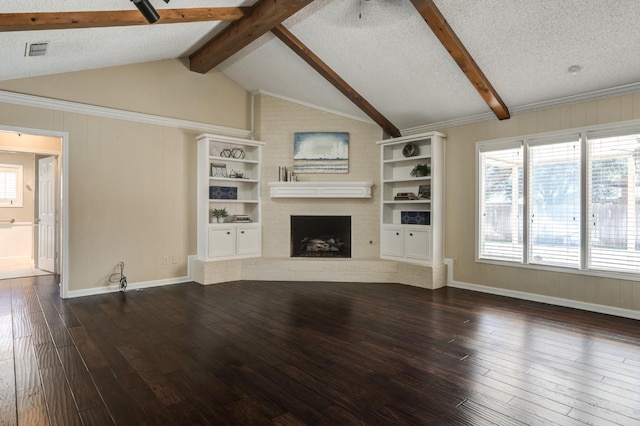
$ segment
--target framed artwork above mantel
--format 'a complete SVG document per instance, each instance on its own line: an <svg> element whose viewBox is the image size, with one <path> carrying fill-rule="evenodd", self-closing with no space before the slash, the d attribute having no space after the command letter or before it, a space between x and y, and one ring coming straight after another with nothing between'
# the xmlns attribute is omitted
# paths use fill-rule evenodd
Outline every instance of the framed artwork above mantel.
<svg viewBox="0 0 640 426"><path fill-rule="evenodd" d="M349 169L349 133L345 132L296 132L294 135L294 166L293 171L295 174L302 173L348 173Z"/></svg>

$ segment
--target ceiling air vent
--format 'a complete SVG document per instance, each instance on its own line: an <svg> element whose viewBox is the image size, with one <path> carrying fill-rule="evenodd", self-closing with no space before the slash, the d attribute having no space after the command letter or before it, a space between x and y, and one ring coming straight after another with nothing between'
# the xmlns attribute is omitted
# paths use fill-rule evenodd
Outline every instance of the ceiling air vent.
<svg viewBox="0 0 640 426"><path fill-rule="evenodd" d="M49 43L47 42L40 42L36 43L27 43L26 45L25 56L43 56L46 54Z"/></svg>

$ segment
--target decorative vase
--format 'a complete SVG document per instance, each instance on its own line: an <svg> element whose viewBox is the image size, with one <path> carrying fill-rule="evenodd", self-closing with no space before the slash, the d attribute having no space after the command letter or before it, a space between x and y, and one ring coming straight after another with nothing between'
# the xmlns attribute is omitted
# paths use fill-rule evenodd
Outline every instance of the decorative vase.
<svg viewBox="0 0 640 426"><path fill-rule="evenodd" d="M217 217L216 220L217 218L217 223L224 223L224 217Z"/></svg>

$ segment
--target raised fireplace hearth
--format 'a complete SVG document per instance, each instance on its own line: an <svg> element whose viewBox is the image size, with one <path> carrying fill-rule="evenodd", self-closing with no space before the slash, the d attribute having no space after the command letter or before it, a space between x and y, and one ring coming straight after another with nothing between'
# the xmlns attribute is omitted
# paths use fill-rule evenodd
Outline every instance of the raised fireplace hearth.
<svg viewBox="0 0 640 426"><path fill-rule="evenodd" d="M291 216L291 257L347 258L351 258L351 216Z"/></svg>

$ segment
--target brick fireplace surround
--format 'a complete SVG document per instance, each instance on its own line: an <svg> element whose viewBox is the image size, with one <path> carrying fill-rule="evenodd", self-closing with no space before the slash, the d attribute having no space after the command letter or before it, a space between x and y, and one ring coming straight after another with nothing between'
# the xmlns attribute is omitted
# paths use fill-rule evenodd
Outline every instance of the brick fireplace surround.
<svg viewBox="0 0 640 426"><path fill-rule="evenodd" d="M195 280L203 285L240 280L281 281L312 281L399 283L430 288L443 287L446 282L446 265L426 266L380 259L380 218L379 189L377 184L380 180L380 151L375 142L384 138L381 129L375 124L326 112L265 94L259 94L254 97L255 138L265 143L262 159L262 257L210 262L194 261L192 265ZM347 174L307 174L298 176L297 188L322 193L322 188L305 189L303 185L316 183L320 186L329 187L338 182L373 183L367 198L283 198L272 195L272 184L279 186L278 166L293 166L286 161L293 158L293 134L302 131L343 131L349 133L349 169ZM290 257L290 223L288 218L293 215L352 215L351 258L310 258ZM352 188L348 192L362 193Z"/></svg>

